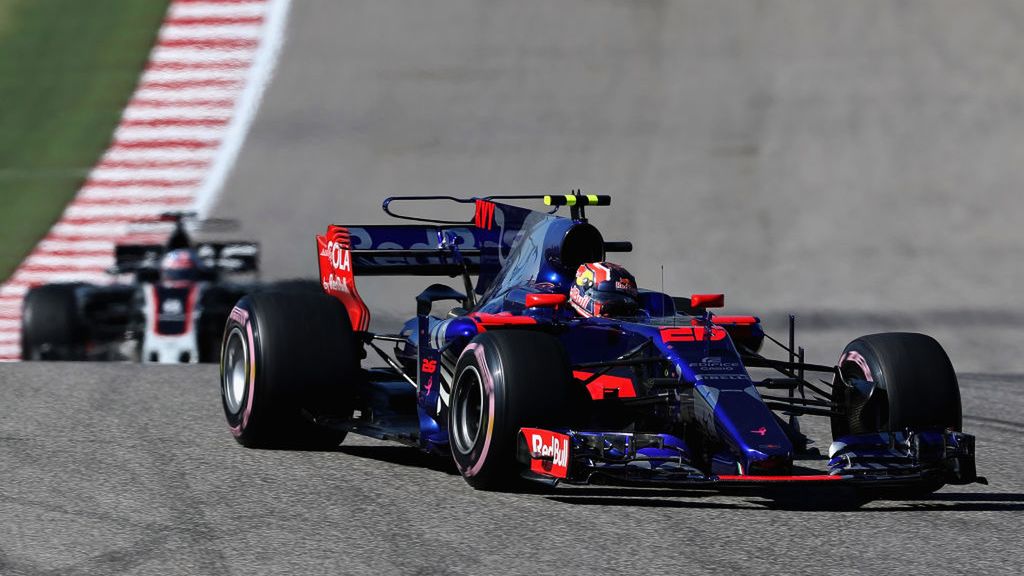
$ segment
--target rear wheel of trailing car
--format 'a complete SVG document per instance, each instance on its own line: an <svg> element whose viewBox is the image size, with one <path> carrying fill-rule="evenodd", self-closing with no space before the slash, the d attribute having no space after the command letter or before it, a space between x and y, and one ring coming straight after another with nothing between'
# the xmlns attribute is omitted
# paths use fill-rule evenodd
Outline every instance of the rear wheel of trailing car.
<svg viewBox="0 0 1024 576"><path fill-rule="evenodd" d="M75 291L81 285L69 284L55 284L40 286L30 289L25 297L23 305L21 341L21 356L23 360L83 360L86 335L86 329L80 318Z"/></svg>
<svg viewBox="0 0 1024 576"><path fill-rule="evenodd" d="M466 481L475 488L489 490L509 488L517 484L520 466L515 457L519 430L523 427L554 428L565 422L565 411L570 402L571 376L569 361L560 342L551 335L525 331L491 331L476 336L462 353L456 365L448 412L448 430L452 455L458 469Z"/></svg>
<svg viewBox="0 0 1024 576"><path fill-rule="evenodd" d="M221 352L221 387L223 408L231 431L238 441L247 447L291 447L313 449L328 449L337 446L344 438L345 432L322 424L342 421L351 417L353 388L361 376L355 338L348 316L340 302L326 295L279 292L261 292L243 297L233 309L225 327Z"/></svg>
<svg viewBox="0 0 1024 576"><path fill-rule="evenodd" d="M842 416L833 416L831 422L834 439L850 434L862 434L880 432L901 432L907 429L950 429L958 431L962 428L961 402L957 377L948 356L939 343L930 336L914 333L884 333L864 336L853 341L844 350L838 364L844 380L856 386L849 390L837 381L833 383L833 400L844 408ZM929 493L941 487L941 482L933 481L906 492L918 494ZM864 390L875 390L865 398Z"/></svg>

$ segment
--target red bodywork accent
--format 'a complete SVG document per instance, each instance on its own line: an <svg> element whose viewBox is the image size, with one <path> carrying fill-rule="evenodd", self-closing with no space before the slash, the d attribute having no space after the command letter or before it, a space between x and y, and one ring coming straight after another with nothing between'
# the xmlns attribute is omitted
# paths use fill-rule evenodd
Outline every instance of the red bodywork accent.
<svg viewBox="0 0 1024 576"><path fill-rule="evenodd" d="M525 299L525 307L557 307L566 303L568 299L564 294L528 294Z"/></svg>
<svg viewBox="0 0 1024 576"><path fill-rule="evenodd" d="M550 477L565 479L568 475L570 437L564 434L546 430L533 428L520 428L520 434L526 443L526 447L530 455L530 471Z"/></svg>
<svg viewBox="0 0 1024 576"><path fill-rule="evenodd" d="M424 358L421 365L421 370L425 373L432 374L436 371L437 367L437 361L429 358Z"/></svg>
<svg viewBox="0 0 1024 576"><path fill-rule="evenodd" d="M476 200L476 210L474 220L475 226L486 230L490 230L493 228L494 220L494 214L496 207L495 203L484 200Z"/></svg>
<svg viewBox="0 0 1024 576"><path fill-rule="evenodd" d="M603 400L607 396L623 398L632 397L636 397L635 389L631 378L609 375L605 374L600 376L593 381L587 384L587 388L593 400ZM581 371L573 371L574 377L580 380L586 380L591 377L593 373ZM609 394L609 392L614 392L614 394Z"/></svg>
<svg viewBox="0 0 1024 576"><path fill-rule="evenodd" d="M664 327L660 329L660 333L661 337L664 342L697 342L705 340L706 330L704 326L687 326L682 327ZM727 335L726 330L719 326L712 326L710 341L719 341L725 339Z"/></svg>
<svg viewBox="0 0 1024 576"><path fill-rule="evenodd" d="M726 325L745 326L759 324L759 319L754 316L724 316L716 315L712 317L713 324ZM691 324L696 326L702 324L701 319L691 319Z"/></svg>
<svg viewBox="0 0 1024 576"><path fill-rule="evenodd" d="M349 233L347 229L339 226L330 225L325 235L316 237L317 242L320 278L323 289L326 294L336 297L346 307L354 331L365 331L369 328L370 311L359 295L355 285Z"/></svg>
<svg viewBox="0 0 1024 576"><path fill-rule="evenodd" d="M725 304L725 298L724 294L692 294L690 301L691 308L714 308L723 307Z"/></svg>
<svg viewBox="0 0 1024 576"><path fill-rule="evenodd" d="M158 318L159 310L158 293L155 285L149 285L151 308L149 318L150 325L149 328L154 333L160 334L158 327L159 325Z"/></svg>
<svg viewBox="0 0 1024 576"><path fill-rule="evenodd" d="M496 313L498 314L482 313L473 313L467 316L475 322L480 332L484 332L487 328L503 326L528 325L534 325L538 322L533 318L525 316L516 316L506 312Z"/></svg>

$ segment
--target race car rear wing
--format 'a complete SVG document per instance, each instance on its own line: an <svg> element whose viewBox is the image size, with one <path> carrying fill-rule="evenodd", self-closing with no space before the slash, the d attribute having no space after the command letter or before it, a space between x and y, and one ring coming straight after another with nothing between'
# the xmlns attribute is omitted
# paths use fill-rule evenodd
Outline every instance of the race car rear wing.
<svg viewBox="0 0 1024 576"><path fill-rule="evenodd" d="M196 244L197 255L210 266L223 272L240 273L255 272L259 270L259 244L255 242L201 242Z"/></svg>
<svg viewBox="0 0 1024 576"><path fill-rule="evenodd" d="M427 223L407 225L355 225L335 226L347 229L355 275L402 275L455 276L466 273L479 274L488 261L498 265L528 221L553 217L559 205L581 210L573 210L573 219L580 220L584 205L610 206L610 196L571 194L567 195L536 195L492 196L484 198L457 198L449 196L389 197L383 203L383 211L394 218ZM399 202L418 202L423 201L448 201L460 204L475 204L474 217L470 220L443 220L397 213L392 207ZM549 212L541 212L493 201L498 200L543 200L544 204L555 207ZM604 252L630 252L633 246L628 242L603 242Z"/></svg>
<svg viewBox="0 0 1024 576"><path fill-rule="evenodd" d="M193 245L197 255L213 272L244 273L259 271L259 244L254 242L200 242ZM158 244L120 244L115 247L115 264L109 271L114 274L138 274L147 277L158 272L161 258L169 251L166 245Z"/></svg>
<svg viewBox="0 0 1024 576"><path fill-rule="evenodd" d="M343 227L348 231L355 274L361 275L406 275L457 276L467 271L473 274L479 273L481 252L488 239L473 228L463 226L411 225L368 225Z"/></svg>
<svg viewBox="0 0 1024 576"><path fill-rule="evenodd" d="M324 235L316 235L321 282L326 293L336 297L347 307L353 327L358 331L365 330L369 320L369 311L355 290L355 276L407 275L414 276L462 276L466 285L467 302L472 303L474 294L482 295L505 269L506 260L512 256L513 247L525 237L531 237L527 244L555 245L553 257L572 269L582 261L601 260L606 252L628 252L633 248L629 242L605 242L598 231L586 222L583 206L605 206L610 204L610 197L576 194L560 196L492 196L484 198L457 198L449 196L389 197L383 203L383 212L395 218L417 222L404 225L330 225ZM474 204L474 214L471 220L438 219L394 212L396 202L448 201L461 205ZM543 200L552 210L544 212L493 201L498 200ZM559 206L571 206L571 220L554 215ZM470 275L478 276L474 289ZM535 264L537 257L525 256ZM528 273L517 268L513 273ZM550 257L545 247L544 259Z"/></svg>

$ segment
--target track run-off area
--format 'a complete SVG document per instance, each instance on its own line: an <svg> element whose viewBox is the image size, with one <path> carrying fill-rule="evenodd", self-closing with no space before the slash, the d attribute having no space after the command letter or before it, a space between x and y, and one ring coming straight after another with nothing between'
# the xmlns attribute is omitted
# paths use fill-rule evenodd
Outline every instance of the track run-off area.
<svg viewBox="0 0 1024 576"><path fill-rule="evenodd" d="M474 492L446 463L406 448L351 436L337 450L322 452L247 450L231 439L220 407L217 367L25 363L0 365L0 574L224 573L573 574L635 573L736 574L1019 574L1019 536L1024 530L1024 465L1015 453L1024 436L1022 280L1024 149L1024 8L1012 1L811 2L615 1L433 2L298 0L290 4L277 69L209 214L243 220L242 235L261 240L266 276L288 278L315 274L314 234L333 224L384 223L379 203L390 194L475 195L583 191L613 195L613 206L589 212L609 240L632 240L637 251L617 258L645 285L673 293L726 291L728 312L761 314L770 332L782 334L787 311L797 312L797 338L811 362L832 363L848 340L877 331L910 330L931 333L946 347L960 376L965 431L977 435L978 470L991 484L948 488L920 501L876 500L856 510L835 510L828 492L776 499L753 493L587 487L514 494ZM388 330L409 314L423 279L368 279L359 283L375 314L374 328ZM805 426L826 452L828 424L807 419Z"/></svg>

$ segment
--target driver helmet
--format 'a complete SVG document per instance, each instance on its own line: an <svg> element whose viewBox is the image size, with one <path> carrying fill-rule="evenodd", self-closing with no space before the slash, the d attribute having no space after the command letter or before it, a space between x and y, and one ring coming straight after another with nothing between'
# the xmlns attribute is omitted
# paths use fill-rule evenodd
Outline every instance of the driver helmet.
<svg viewBox="0 0 1024 576"><path fill-rule="evenodd" d="M192 249L175 249L170 251L162 258L160 266L160 276L163 283L173 284L196 282L205 278L206 266Z"/></svg>
<svg viewBox="0 0 1024 576"><path fill-rule="evenodd" d="M608 262L583 263L577 270L574 284L570 290L570 305L583 317L625 317L636 316L639 308L637 286L634 276L621 266Z"/></svg>

